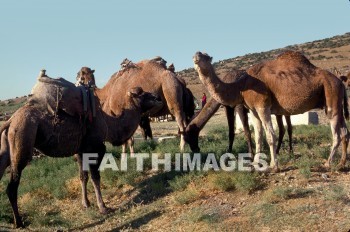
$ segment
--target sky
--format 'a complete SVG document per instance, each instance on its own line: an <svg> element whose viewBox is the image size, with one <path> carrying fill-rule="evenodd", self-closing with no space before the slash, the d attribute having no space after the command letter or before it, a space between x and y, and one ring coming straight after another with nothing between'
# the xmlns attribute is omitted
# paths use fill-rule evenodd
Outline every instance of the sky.
<svg viewBox="0 0 350 232"><path fill-rule="evenodd" d="M75 83L76 74L83 65L95 69L95 78L99 87L103 87L113 73L119 70L121 62L125 57L135 62L161 55L169 63L174 63L177 71L193 67L192 57L196 51L203 51L214 57L213 62L255 52L259 52L330 37L350 32L350 0L344 0L217 0L213 1L195 0L129 0L125 1L111 0L62 0L58 1L38 0L22 1L0 0L0 100L29 94L41 69L45 68L49 77L62 77Z"/></svg>

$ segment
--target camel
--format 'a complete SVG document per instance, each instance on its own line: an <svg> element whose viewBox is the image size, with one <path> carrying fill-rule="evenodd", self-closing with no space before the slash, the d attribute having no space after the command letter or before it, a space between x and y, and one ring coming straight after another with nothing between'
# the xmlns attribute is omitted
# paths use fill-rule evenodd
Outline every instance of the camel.
<svg viewBox="0 0 350 232"><path fill-rule="evenodd" d="M106 140L114 145L121 145L133 134L137 127L142 114L162 105L161 101L153 94L145 92L139 87L130 88L128 92L122 96L113 90L115 86L113 78L101 89L95 88L96 118L84 124L83 115L76 115L76 111L67 111L66 106L70 103L58 101L56 110L53 115L47 108L47 104L42 105L37 96L47 90L45 82L51 83L48 87L59 90L60 85L65 87L63 91L69 91L73 97L77 86L63 79L52 79L45 76L41 72L40 80L33 89L33 94L26 105L17 110L14 114L0 129L1 140L0 161L0 180L6 168L10 165L10 181L7 187L7 194L12 207L14 218L14 224L16 228L24 226L18 211L17 198L18 188L22 171L32 158L33 148L37 149L47 156L56 157L67 157L77 153L82 189L82 200L83 206L88 207L89 203L86 186L88 179L88 174L82 167L82 161L84 153L98 153L97 165L90 165L90 171L100 213L107 213L108 210L103 201L100 189L100 175L98 169L106 149L104 143ZM93 71L84 67L85 75L92 75ZM62 100L67 99L62 95ZM73 103L75 98L71 98ZM63 92L57 92L58 95Z"/></svg>
<svg viewBox="0 0 350 232"><path fill-rule="evenodd" d="M221 105L213 97L210 100L199 113L187 126L185 132L185 140L189 145L193 152L199 152L200 150L198 143L199 134L202 129L206 124L211 117L215 114ZM232 152L232 148L235 135L235 118L234 109L238 114L242 123L244 132L248 145L248 152L253 154L251 135L248 122L248 110L242 105L237 105L236 107L232 108L228 106L225 106L225 112L228 124L229 130L229 141L228 143L227 152ZM285 129L283 124L283 120L281 115L276 115L277 124L279 128L279 137L276 152L278 155L280 150L283 139L285 133ZM293 153L292 140L292 127L290 119L290 116L285 116L287 124L289 139L289 152Z"/></svg>
<svg viewBox="0 0 350 232"><path fill-rule="evenodd" d="M271 114L282 115L291 115L303 113L315 108L325 108L328 117L330 121L333 138L333 143L330 154L325 166L329 167L338 146L342 143L342 156L339 165L340 168L345 166L348 141L348 131L345 123L344 114L348 115L347 98L344 86L340 80L330 72L323 70L312 65L308 59L298 52L292 51L286 51L273 60L263 62L250 67L247 71L237 70L233 70L221 79L217 76L211 63L212 59L209 55L198 52L193 57L194 66L199 75L201 82L207 87L213 98L221 104L233 107L239 104L244 104L252 113L255 123L255 129L256 149L255 162L259 158L262 142L262 126L264 128L269 146L271 159L269 167L278 172L278 165L276 152L275 135L271 120Z"/></svg>
<svg viewBox="0 0 350 232"><path fill-rule="evenodd" d="M193 101L193 96L190 90L186 86L185 82L174 73L168 70L167 71L166 62L161 56L150 60L144 60L137 63L128 62L122 69L112 75L111 79L113 79L116 84L113 90L123 96L128 88L139 86L148 92L154 93L160 96L164 104L164 107L153 113L148 115L149 116L155 117L169 113L174 115L178 126L181 139L180 144L180 150L183 151L185 145L183 135L184 130L188 123L190 118L193 116L195 107ZM149 124L148 117L142 117L140 125ZM152 136L150 127L145 134ZM148 122L144 122L146 119Z"/></svg>
<svg viewBox="0 0 350 232"><path fill-rule="evenodd" d="M341 73L338 69L334 67L333 72L339 79L340 77L340 81L341 79L346 88L349 88L350 86L350 71L346 76Z"/></svg>

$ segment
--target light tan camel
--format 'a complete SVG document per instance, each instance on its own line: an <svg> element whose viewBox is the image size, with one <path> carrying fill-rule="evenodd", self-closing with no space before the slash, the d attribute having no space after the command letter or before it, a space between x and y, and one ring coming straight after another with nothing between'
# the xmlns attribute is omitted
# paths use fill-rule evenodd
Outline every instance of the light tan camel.
<svg viewBox="0 0 350 232"><path fill-rule="evenodd" d="M309 62L302 54L292 51L288 51L283 53L274 60L263 62L251 67L246 71L234 70L221 79L217 76L211 62L213 58L200 52L196 53L193 58L194 66L198 73L201 81L207 87L213 98L222 104L233 107L239 104L244 104L252 113L255 119L255 127L256 151L258 155L261 151L262 139L262 127L263 125L270 150L271 158L270 167L277 170L278 166L276 152L275 135L271 120L271 114L282 115L290 115L299 114L315 108L325 107L327 115L330 120L333 138L333 143L330 155L325 165L329 167L338 146L342 143L342 156L339 166L342 167L346 164L346 156L348 141L348 131L345 123L343 110L347 112L347 104L343 104L347 98L344 86L338 78L329 72L316 67ZM255 158L260 158L256 154Z"/></svg>
<svg viewBox="0 0 350 232"><path fill-rule="evenodd" d="M156 112L149 114L149 116L156 116L163 115L169 112L174 115L180 131L181 138L180 145L180 149L183 150L184 146L183 132L188 122L186 115L185 106L187 99L187 92L186 87L177 76L166 68L166 61L160 57L154 59L141 61L132 65L128 65L123 69L112 75L111 79L113 79L115 83L113 90L121 96L125 95L127 89L137 86L141 87L148 92L154 93L160 96L164 104L164 107Z"/></svg>
<svg viewBox="0 0 350 232"><path fill-rule="evenodd" d="M89 206L86 187L88 179L88 173L82 169L82 163L83 153L98 153L97 164L90 165L90 171L100 213L106 213L107 209L102 199L100 188L100 175L98 169L106 149L104 143L106 140L114 145L121 145L133 134L137 127L142 114L162 104L160 100L152 94L144 92L141 88L131 88L123 96L114 91L115 84L113 78L101 89L96 89L95 93L96 99L96 118L86 126L83 122L82 115L73 114L80 111L68 111L74 115L70 115L66 111L69 103L60 101L67 99L63 96L56 102L57 108L53 115L39 100L36 95L52 88L60 93L59 89L64 86L63 90L74 95L75 91L75 85L63 79L53 79L45 77L40 85L37 84L32 97L25 106L21 107L1 128L0 132L1 138L0 163L0 180L9 165L11 176L7 189L7 194L12 207L15 227L20 227L24 226L18 211L17 198L18 188L22 171L32 158L33 148L37 149L46 155L53 157L66 157L78 153L78 160L82 185L82 202L85 207ZM86 74L91 75L93 71L89 69ZM74 98L66 97L74 103ZM44 82L50 82L49 88L47 86Z"/></svg>

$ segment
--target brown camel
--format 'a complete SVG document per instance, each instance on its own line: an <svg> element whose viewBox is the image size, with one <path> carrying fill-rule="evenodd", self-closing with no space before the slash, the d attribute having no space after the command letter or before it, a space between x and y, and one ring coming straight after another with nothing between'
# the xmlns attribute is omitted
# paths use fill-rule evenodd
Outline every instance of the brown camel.
<svg viewBox="0 0 350 232"><path fill-rule="evenodd" d="M97 111L94 120L85 126L82 119L82 115L75 115L73 111L68 111L74 115L68 113L66 107L69 103L56 101L57 108L54 114L47 110L47 105L42 105L36 93L46 92L47 86L44 82L49 82L52 89L57 90L57 95L60 95L59 87L64 86L63 90L74 95L76 86L62 78L58 79L44 78L40 77L43 81L35 86L33 95L26 105L22 107L2 126L0 131L1 139L0 162L0 180L7 166L11 166L11 177L7 188L7 192L13 211L15 227L24 227L18 211L17 198L18 188L22 171L32 158L33 149L36 148L44 154L53 157L66 157L78 153L78 160L82 185L82 202L85 207L89 206L86 187L89 175L82 168L83 153L98 153L97 165L90 165L90 171L98 205L101 213L106 213L107 209L102 199L100 188L100 175L98 169L106 149L104 144L105 140L115 145L121 145L133 134L137 127L142 114L162 104L153 94L147 93L140 88L132 88L126 94L121 96L113 90L115 86L113 78L101 89L95 89L96 102L95 102ZM87 74L92 76L92 70L88 69ZM64 95L60 100L65 100Z"/></svg>
<svg viewBox="0 0 350 232"><path fill-rule="evenodd" d="M234 70L221 79L217 76L211 62L213 58L198 51L193 57L194 65L203 84L207 87L213 98L222 104L233 107L239 104L244 104L252 113L255 123L256 152L260 154L262 142L262 125L264 128L268 144L269 144L271 157L270 167L277 170L278 166L276 152L275 135L271 120L271 114L282 115L290 115L299 114L315 108L325 107L327 115L330 120L333 138L333 143L330 155L325 165L329 167L338 146L342 143L342 156L339 166L342 167L346 164L346 155L348 142L347 129L344 118L344 112L348 112L347 104L343 104L347 98L344 86L338 78L329 72L316 67L310 63L308 59L298 52L291 51L287 51L278 56L275 60L263 62L253 66L246 71ZM259 159L258 154L254 158Z"/></svg>
<svg viewBox="0 0 350 232"><path fill-rule="evenodd" d="M121 96L125 95L126 90L135 86L139 86L148 92L154 93L160 96L164 104L164 107L156 112L149 114L149 116L155 117L169 113L175 116L176 121L180 131L181 138L180 149L183 150L184 146L183 132L188 122L188 118L193 117L194 108L186 107L186 104L190 104L192 93L187 89L182 80L166 68L166 61L160 57L156 57L155 59L148 60L144 60L132 65L128 65L124 68L112 75L111 79L113 79L115 83L113 90ZM189 112L186 111L190 108Z"/></svg>
<svg viewBox="0 0 350 232"><path fill-rule="evenodd" d="M213 97L210 100L193 120L187 125L185 132L185 140L189 145L193 152L199 152L200 150L198 143L199 134L201 130L206 124L211 117L215 114L221 105ZM245 135L248 145L248 152L253 154L253 150L252 146L251 135L248 122L248 115L247 117L248 110L242 105L238 105L233 108L225 105L225 111L229 129L229 140L227 150L228 152L232 152L232 148L235 135L235 117L234 110L237 112L242 122ZM281 115L276 115L276 118L279 129L279 137L276 152L278 155L279 153L285 132L282 117ZM290 116L285 116L287 124L289 139L289 146L290 152L293 152L292 143L292 127L290 119Z"/></svg>

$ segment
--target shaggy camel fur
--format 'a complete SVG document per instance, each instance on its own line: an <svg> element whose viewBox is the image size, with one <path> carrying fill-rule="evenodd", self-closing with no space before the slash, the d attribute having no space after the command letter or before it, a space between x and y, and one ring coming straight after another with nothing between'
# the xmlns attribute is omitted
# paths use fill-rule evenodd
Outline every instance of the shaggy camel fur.
<svg viewBox="0 0 350 232"><path fill-rule="evenodd" d="M221 105L213 97L210 100L193 120L189 124L186 128L185 133L185 140L189 145L193 152L199 152L200 150L198 143L199 134L201 130L206 124L211 117L215 114ZM227 150L228 152L232 152L232 148L235 134L235 118L234 109L237 112L242 122L245 135L248 145L248 152L253 154L253 150L252 146L251 135L248 122L248 115L247 117L248 110L242 105L238 105L232 108L228 106L225 106L225 111L229 129L229 140ZM276 118L279 129L279 137L276 152L278 155L282 143L285 132L285 129L283 124L283 120L281 115L277 115ZM285 116L287 124L289 139L289 148L290 152L293 152L292 143L292 127L290 119L290 116Z"/></svg>
<svg viewBox="0 0 350 232"><path fill-rule="evenodd" d="M232 107L238 104L243 104L251 111L255 121L256 159L259 159L259 155L262 143L262 126L264 127L268 143L270 148L271 158L270 167L277 170L278 166L276 152L275 135L271 120L271 114L282 115L290 115L299 114L315 108L326 107L326 113L330 120L333 138L333 143L331 152L325 166L329 167L338 146L342 143L342 156L339 166L342 167L346 164L346 155L348 142L347 129L344 118L344 112L348 112L347 104L344 104L347 98L344 86L338 78L329 72L316 67L309 62L302 54L292 51L287 51L279 56L274 60L263 62L253 66L246 71L234 70L221 79L217 76L211 63L212 58L206 54L198 52L193 57L194 65L202 82L207 87L213 98L222 104L227 105Z"/></svg>
<svg viewBox="0 0 350 232"><path fill-rule="evenodd" d="M89 206L87 195L86 185L88 180L88 173L82 169L82 163L83 153L98 153L98 161L96 165L90 165L90 171L98 205L101 213L106 213L107 209L102 199L100 188L100 175L98 169L106 149L104 144L104 140L110 142L114 145L120 145L126 141L134 132L137 128L141 115L155 107L159 107L162 103L152 94L143 92L142 88L132 88L124 96L119 96L118 93L113 91L115 85L112 78L104 88L95 90L97 115L95 119L87 126L84 125L80 117L70 115L61 110L54 115L42 108L40 104L29 99L28 103L15 112L13 116L2 126L0 131L1 139L0 162L0 180L6 168L10 166L11 177L7 189L7 194L12 207L15 227L23 227L23 223L18 211L17 198L18 188L22 171L32 158L33 148L37 149L46 155L54 157L66 157L78 153L78 160L82 185L82 202L85 207ZM93 74L90 69L89 74Z"/></svg>
<svg viewBox="0 0 350 232"><path fill-rule="evenodd" d="M180 131L181 138L180 149L183 150L184 146L183 132L187 124L190 112L185 111L187 102L191 102L189 95L188 97L189 90L186 90L186 86L182 82L175 74L168 70L165 65L166 61L159 57L151 60L144 60L132 65L128 65L123 69L112 75L111 79L113 79L115 83L113 90L121 96L125 95L126 89L136 86L142 87L145 91L154 93L160 96L164 104L163 108L157 111L150 113L149 116L155 117L161 115L163 115L169 112L174 115ZM191 111L194 112L194 107Z"/></svg>

